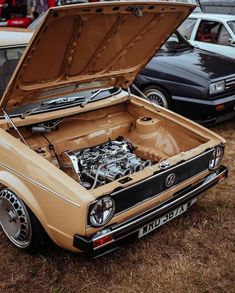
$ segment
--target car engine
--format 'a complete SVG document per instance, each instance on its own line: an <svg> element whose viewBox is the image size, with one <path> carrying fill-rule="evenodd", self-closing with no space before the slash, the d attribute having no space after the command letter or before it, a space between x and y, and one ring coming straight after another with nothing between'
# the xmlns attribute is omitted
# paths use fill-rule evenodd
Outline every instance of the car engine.
<svg viewBox="0 0 235 293"><path fill-rule="evenodd" d="M62 153L61 157L60 164L73 178L81 183L86 189L92 189L108 183L130 174L137 172L152 164L151 160L144 160L138 157L134 153L134 148L130 142L122 137L118 137L118 138L96 146L76 151Z"/></svg>

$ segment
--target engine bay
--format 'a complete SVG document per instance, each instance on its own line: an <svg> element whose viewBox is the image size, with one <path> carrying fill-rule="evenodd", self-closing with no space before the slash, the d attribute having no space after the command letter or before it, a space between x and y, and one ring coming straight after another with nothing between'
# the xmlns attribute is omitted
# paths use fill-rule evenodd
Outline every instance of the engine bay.
<svg viewBox="0 0 235 293"><path fill-rule="evenodd" d="M98 109L92 111L30 125L20 128L20 132L32 150L56 166L79 183L86 189L94 189L113 182L123 182L126 180L132 180L135 173L147 170L146 172L151 175L155 170L155 165L173 156L196 147L206 142L206 139L169 120L134 103L127 102ZM12 129L11 134L17 136Z"/></svg>

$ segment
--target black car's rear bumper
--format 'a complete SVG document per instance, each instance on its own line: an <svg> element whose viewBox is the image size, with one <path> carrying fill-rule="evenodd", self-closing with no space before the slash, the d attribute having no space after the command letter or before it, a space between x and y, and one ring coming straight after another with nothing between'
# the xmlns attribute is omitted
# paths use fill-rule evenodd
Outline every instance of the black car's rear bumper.
<svg viewBox="0 0 235 293"><path fill-rule="evenodd" d="M190 186L181 191L176 193L173 198L159 205L158 206L139 215L120 224L116 224L104 229L101 231L89 237L86 237L78 235L74 235L74 247L93 257L97 257L112 251L118 248L122 245L129 242L130 240L138 238L139 229L147 224L152 222L156 220L166 214L189 202L198 197L201 193L223 180L227 177L228 172L227 167L221 166L218 170L212 173L199 182L192 186ZM104 239L104 245L100 244ZM95 246L98 242L100 246ZM105 241L108 239L108 242Z"/></svg>

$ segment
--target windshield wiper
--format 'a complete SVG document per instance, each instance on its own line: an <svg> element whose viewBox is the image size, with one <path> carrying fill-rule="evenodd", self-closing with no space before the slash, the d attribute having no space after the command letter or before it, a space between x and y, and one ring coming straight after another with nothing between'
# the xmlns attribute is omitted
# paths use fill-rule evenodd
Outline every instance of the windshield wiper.
<svg viewBox="0 0 235 293"><path fill-rule="evenodd" d="M29 110L25 111L21 116L22 120L23 119L27 116L29 116L34 113L40 110L45 110L50 108L53 106L55 106L63 104L72 104L77 102L80 101L80 102L86 98L83 96L69 96L67 97L62 97L55 99L43 102L38 106Z"/></svg>
<svg viewBox="0 0 235 293"><path fill-rule="evenodd" d="M113 89L113 87L109 87L111 88L99 89L101 90L96 90L92 92L93 94L84 99L84 100L81 104L80 106L83 107L88 103L91 101L97 96L101 93L107 91L111 89Z"/></svg>
<svg viewBox="0 0 235 293"><path fill-rule="evenodd" d="M108 88L91 91L92 94L86 97L87 96L73 96L61 97L51 100L42 102L41 104L36 107L33 108L26 111L22 114L21 113L21 118L23 119L27 116L29 116L34 113L40 110L45 110L50 108L54 106L62 105L67 104L73 104L79 102L80 102L80 106L83 107L101 93L104 92L114 88L112 87Z"/></svg>

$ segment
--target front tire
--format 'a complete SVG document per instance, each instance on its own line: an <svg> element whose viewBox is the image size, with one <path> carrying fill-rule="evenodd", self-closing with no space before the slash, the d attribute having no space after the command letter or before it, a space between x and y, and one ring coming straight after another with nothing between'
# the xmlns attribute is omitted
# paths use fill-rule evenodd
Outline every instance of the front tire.
<svg viewBox="0 0 235 293"><path fill-rule="evenodd" d="M143 91L143 92L150 102L154 103L159 106L169 109L172 109L172 101L171 97L167 91L160 87L158 86L153 85L146 87Z"/></svg>
<svg viewBox="0 0 235 293"><path fill-rule="evenodd" d="M35 216L32 212L17 195L8 189L4 189L0 191L0 226L2 227L3 231L7 237L11 242L15 246L20 249L32 252L38 251L42 247L43 241L43 230L41 225Z"/></svg>

